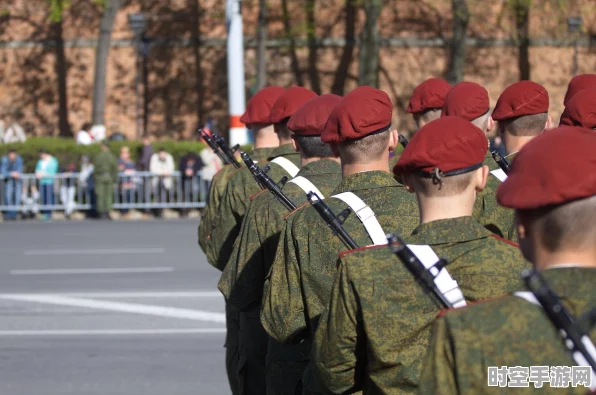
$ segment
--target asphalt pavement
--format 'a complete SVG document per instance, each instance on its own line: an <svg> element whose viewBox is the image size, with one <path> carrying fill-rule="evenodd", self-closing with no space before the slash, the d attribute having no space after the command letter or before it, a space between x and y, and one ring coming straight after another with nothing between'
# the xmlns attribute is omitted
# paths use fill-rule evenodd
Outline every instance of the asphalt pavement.
<svg viewBox="0 0 596 395"><path fill-rule="evenodd" d="M225 370L225 320L223 299L216 287L220 272L208 265L197 243L197 220L164 220L131 222L21 222L0 224L0 384L0 394L7 395L125 395L229 394Z"/></svg>

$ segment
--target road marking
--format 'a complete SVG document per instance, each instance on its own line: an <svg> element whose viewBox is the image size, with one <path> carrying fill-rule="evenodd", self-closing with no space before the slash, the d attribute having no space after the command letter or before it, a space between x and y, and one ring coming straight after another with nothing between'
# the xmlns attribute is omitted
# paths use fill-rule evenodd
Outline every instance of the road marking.
<svg viewBox="0 0 596 395"><path fill-rule="evenodd" d="M166 252L165 248L128 248L124 249L73 249L51 250L53 249L45 250L25 250L24 255L28 256L67 255L111 255L134 254L162 254Z"/></svg>
<svg viewBox="0 0 596 395"><path fill-rule="evenodd" d="M120 335L170 335L193 334L217 334L226 332L226 328L198 328L194 329L160 329L138 330L117 329L113 330L25 330L21 331L13 330L0 331L0 337L13 336L97 336Z"/></svg>
<svg viewBox="0 0 596 395"><path fill-rule="evenodd" d="M131 267L127 268L90 268L68 269L29 269L11 270L10 275L59 275L82 274L116 274L139 273L162 273L175 271L173 267Z"/></svg>
<svg viewBox="0 0 596 395"><path fill-rule="evenodd" d="M226 323L225 313L220 313L197 310L141 304L117 302L88 299L69 297L54 295L11 295L3 294L0 299L27 302L76 307L95 309L137 314L183 319L195 321L202 321L220 323Z"/></svg>
<svg viewBox="0 0 596 395"><path fill-rule="evenodd" d="M55 295L71 297L90 298L96 298L100 299L107 298L177 298L201 298L220 297L223 295L218 291L154 291L152 292L77 292L65 293L61 292ZM45 294L34 294L30 293L26 294L18 294L0 294L0 298L5 295L9 296L36 295L47 295Z"/></svg>

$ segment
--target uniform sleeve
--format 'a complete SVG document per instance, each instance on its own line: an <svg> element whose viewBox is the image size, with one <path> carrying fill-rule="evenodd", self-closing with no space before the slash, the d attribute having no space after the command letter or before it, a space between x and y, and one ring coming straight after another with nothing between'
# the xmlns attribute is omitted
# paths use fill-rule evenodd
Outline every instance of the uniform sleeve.
<svg viewBox="0 0 596 395"><path fill-rule="evenodd" d="M358 359L364 360L365 355L358 355L360 347L358 343L363 341L361 322L358 318L360 314L354 291L349 279L349 275L346 266L341 262L332 288L330 302L327 308L323 313L315 336L314 351L317 371L322 382L329 391L335 394L352 393L359 390L356 378L362 375L357 364Z"/></svg>
<svg viewBox="0 0 596 395"><path fill-rule="evenodd" d="M418 394L454 394L458 393L455 375L455 368L453 348L447 320L443 317L436 320L433 327L430 343L425 361L423 366L423 370L421 375Z"/></svg>
<svg viewBox="0 0 596 395"><path fill-rule="evenodd" d="M296 225L294 220L287 221L281 235L275 258L268 279L265 283L261 316L261 323L270 336L282 343L289 342L307 329L306 313L301 290L301 276L298 250L299 246L294 238L292 228Z"/></svg>

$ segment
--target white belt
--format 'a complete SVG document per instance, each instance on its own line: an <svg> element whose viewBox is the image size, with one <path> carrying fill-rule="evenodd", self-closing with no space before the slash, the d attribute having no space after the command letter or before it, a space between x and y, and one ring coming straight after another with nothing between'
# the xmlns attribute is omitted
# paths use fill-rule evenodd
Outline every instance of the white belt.
<svg viewBox="0 0 596 395"><path fill-rule="evenodd" d="M300 169L289 160L287 158L281 157L277 157L270 161L273 163L275 163L280 166L288 173L293 177L295 177L297 173L298 173Z"/></svg>
<svg viewBox="0 0 596 395"><path fill-rule="evenodd" d="M317 194L321 200L325 198L324 197L323 195L313 183L307 179L301 176L298 176L289 181L289 183L292 183L300 187L307 195L309 192L313 192Z"/></svg>
<svg viewBox="0 0 596 395"><path fill-rule="evenodd" d="M332 198L336 198L341 200L347 204L356 214L365 228L368 234L375 245L387 245L387 239L386 234L383 230L371 208L364 203L358 196L351 192L347 192L332 196Z"/></svg>
<svg viewBox="0 0 596 395"><path fill-rule="evenodd" d="M508 177L502 169L498 169L490 172L490 173L502 182L504 182L507 178Z"/></svg>
<svg viewBox="0 0 596 395"><path fill-rule="evenodd" d="M453 279L445 268L439 270L435 265L440 259L429 245L408 245L407 246L412 252L421 262L425 267L434 277L434 282L437 288L448 302L455 308L464 307L466 304L463 294L458 285L456 280Z"/></svg>

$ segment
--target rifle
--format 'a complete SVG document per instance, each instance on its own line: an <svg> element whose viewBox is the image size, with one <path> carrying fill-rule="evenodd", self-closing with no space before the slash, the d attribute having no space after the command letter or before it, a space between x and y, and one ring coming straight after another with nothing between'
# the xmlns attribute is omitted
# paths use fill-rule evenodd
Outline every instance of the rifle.
<svg viewBox="0 0 596 395"><path fill-rule="evenodd" d="M400 144L402 145L404 149L406 148L408 144L408 140L401 134L398 134L398 139Z"/></svg>
<svg viewBox="0 0 596 395"><path fill-rule="evenodd" d="M447 263L446 259L441 259L433 266L427 269L424 265L399 236L395 234L387 234L388 246L393 253L400 259L413 276L419 283L426 293L431 293L443 308L454 308L453 304L448 300L438 288L435 282L435 278L446 265Z"/></svg>
<svg viewBox="0 0 596 395"><path fill-rule="evenodd" d="M222 161L225 165L230 164L230 163L227 158L221 151L218 146L209 134L202 129L198 129L201 136L214 152Z"/></svg>
<svg viewBox="0 0 596 395"><path fill-rule="evenodd" d="M337 217L332 211L320 198L317 193L313 192L307 193L307 198L309 202L332 230L333 234L339 238L349 249L356 249L359 247L343 227L343 225L351 209L344 209Z"/></svg>
<svg viewBox="0 0 596 395"><path fill-rule="evenodd" d="M596 377L596 349L586 332L582 328L581 323L577 323L555 292L550 288L542 276L536 270L525 270L521 276L525 282L526 286L532 293L540 304L553 325L558 329L565 345L570 351L575 362L580 366L590 366L592 370L592 377ZM596 383L592 383L591 389L596 389ZM593 314L592 310L589 314Z"/></svg>
<svg viewBox="0 0 596 395"><path fill-rule="evenodd" d="M496 151L492 151L491 153L495 161L499 166L505 174L509 174L510 169L510 165L509 161Z"/></svg>
<svg viewBox="0 0 596 395"><path fill-rule="evenodd" d="M283 193L278 184L274 182L272 178L268 175L262 169L258 167L246 152L241 151L241 155L242 159L253 176L262 189L268 189L275 197L278 200L285 206L288 211L292 211L297 208L293 202ZM285 175L280 182L283 186L288 179Z"/></svg>
<svg viewBox="0 0 596 395"><path fill-rule="evenodd" d="M241 166L234 156L235 151L240 147L237 145L231 150L229 146L223 137L218 134L213 132L212 134L216 143L219 147L223 155L227 158L227 162L233 164L236 168L240 168Z"/></svg>

